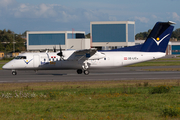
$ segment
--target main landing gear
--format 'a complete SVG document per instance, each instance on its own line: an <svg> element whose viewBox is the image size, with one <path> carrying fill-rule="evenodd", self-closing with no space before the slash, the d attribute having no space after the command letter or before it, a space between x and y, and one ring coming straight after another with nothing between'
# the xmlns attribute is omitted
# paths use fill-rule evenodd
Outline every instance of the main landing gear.
<svg viewBox="0 0 180 120"><path fill-rule="evenodd" d="M88 70L84 70L84 74L87 75L89 74L89 71Z"/></svg>
<svg viewBox="0 0 180 120"><path fill-rule="evenodd" d="M14 70L12 70L12 75L17 75L17 72Z"/></svg>
<svg viewBox="0 0 180 120"><path fill-rule="evenodd" d="M82 74L82 69L78 69L77 72L78 74Z"/></svg>
<svg viewBox="0 0 180 120"><path fill-rule="evenodd" d="M83 70L82 69L78 69L77 72L78 74L82 74ZM84 74L87 75L89 74L89 71L88 70L84 70Z"/></svg>

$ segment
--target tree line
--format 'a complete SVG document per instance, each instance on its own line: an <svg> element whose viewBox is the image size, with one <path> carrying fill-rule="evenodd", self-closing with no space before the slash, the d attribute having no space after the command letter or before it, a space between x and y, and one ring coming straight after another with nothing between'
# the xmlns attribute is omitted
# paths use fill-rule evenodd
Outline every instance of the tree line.
<svg viewBox="0 0 180 120"><path fill-rule="evenodd" d="M136 40L146 40L146 39L150 33L151 31L151 29L150 29L146 32L141 32L136 34L135 37ZM176 30L172 32L171 38L176 38L174 39L180 40L180 28L176 29Z"/></svg>
<svg viewBox="0 0 180 120"><path fill-rule="evenodd" d="M13 52L13 42L15 45L15 52L19 52L27 50L26 49L25 42L26 44L26 39L22 38L22 35L21 34L17 34L10 30L3 29L5 30L0 30L0 51L8 53L11 52Z"/></svg>

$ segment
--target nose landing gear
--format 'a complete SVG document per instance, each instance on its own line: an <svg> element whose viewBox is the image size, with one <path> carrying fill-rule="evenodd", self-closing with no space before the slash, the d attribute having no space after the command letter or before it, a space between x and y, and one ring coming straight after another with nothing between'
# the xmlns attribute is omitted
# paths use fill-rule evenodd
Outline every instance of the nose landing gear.
<svg viewBox="0 0 180 120"><path fill-rule="evenodd" d="M12 75L17 75L17 72L14 70L12 70Z"/></svg>

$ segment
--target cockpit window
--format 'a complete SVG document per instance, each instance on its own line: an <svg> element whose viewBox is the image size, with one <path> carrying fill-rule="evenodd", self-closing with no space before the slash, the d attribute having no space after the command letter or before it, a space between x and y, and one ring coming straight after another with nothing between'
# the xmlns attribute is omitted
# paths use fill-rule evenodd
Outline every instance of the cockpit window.
<svg viewBox="0 0 180 120"><path fill-rule="evenodd" d="M18 56L16 57L14 58L16 59L26 59L26 56Z"/></svg>

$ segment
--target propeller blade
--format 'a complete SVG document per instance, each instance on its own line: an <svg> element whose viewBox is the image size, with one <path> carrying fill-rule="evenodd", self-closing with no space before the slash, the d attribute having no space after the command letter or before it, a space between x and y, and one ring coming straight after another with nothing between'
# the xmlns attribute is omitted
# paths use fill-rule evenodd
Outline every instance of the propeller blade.
<svg viewBox="0 0 180 120"><path fill-rule="evenodd" d="M63 56L63 54L60 43L59 45L60 49L60 52L56 54L62 58Z"/></svg>
<svg viewBox="0 0 180 120"><path fill-rule="evenodd" d="M56 46L54 46L53 49L54 52L56 52Z"/></svg>
<svg viewBox="0 0 180 120"><path fill-rule="evenodd" d="M61 45L59 43L60 51L61 52L62 52Z"/></svg>
<svg viewBox="0 0 180 120"><path fill-rule="evenodd" d="M63 57L63 56L62 52L57 53L58 56Z"/></svg>

